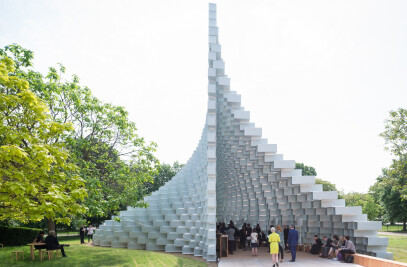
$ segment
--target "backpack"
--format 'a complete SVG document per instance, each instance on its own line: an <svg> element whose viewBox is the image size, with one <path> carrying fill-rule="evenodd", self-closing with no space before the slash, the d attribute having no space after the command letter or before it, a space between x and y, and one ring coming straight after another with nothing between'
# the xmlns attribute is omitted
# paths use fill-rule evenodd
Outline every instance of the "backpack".
<svg viewBox="0 0 407 267"><path fill-rule="evenodd" d="M342 261L342 254L340 253L339 252L337 256L338 260L338 261Z"/></svg>
<svg viewBox="0 0 407 267"><path fill-rule="evenodd" d="M345 261L347 263L353 263L354 257L355 256L349 255L348 255Z"/></svg>

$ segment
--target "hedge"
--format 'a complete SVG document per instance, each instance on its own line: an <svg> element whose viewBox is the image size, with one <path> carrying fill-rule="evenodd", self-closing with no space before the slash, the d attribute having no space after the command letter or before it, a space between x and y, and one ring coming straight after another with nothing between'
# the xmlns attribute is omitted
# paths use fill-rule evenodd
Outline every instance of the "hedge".
<svg viewBox="0 0 407 267"><path fill-rule="evenodd" d="M8 227L0 226L0 243L4 245L5 246L18 246L25 245L32 242L38 235L41 230L41 229L30 228L22 227Z"/></svg>

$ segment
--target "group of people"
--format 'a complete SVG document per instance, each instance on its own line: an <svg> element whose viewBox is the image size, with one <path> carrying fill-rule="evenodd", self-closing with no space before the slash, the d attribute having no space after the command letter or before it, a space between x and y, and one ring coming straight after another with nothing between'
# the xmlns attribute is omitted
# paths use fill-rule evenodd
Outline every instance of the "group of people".
<svg viewBox="0 0 407 267"><path fill-rule="evenodd" d="M33 243L39 244L38 245L34 245L35 249L40 249L53 250L60 249L63 257L67 257L65 253L64 248L65 245L59 244L55 231L51 230L50 232L49 230L48 236L44 239L45 232L44 231L40 231L39 235L34 239Z"/></svg>
<svg viewBox="0 0 407 267"><path fill-rule="evenodd" d="M335 235L331 238L326 237L328 236L323 236L323 243L317 235L314 235L314 239L310 252L312 254L319 254L320 257L326 258L330 258L341 261L348 261L345 257L346 254L356 254L356 249L354 243L351 241L349 236L339 236Z"/></svg>
<svg viewBox="0 0 407 267"><path fill-rule="evenodd" d="M79 230L80 236L81 245L82 244L84 244L85 235L87 235L88 239L88 243L89 243L91 239L93 242L93 236L95 228L91 225L90 225L87 227L86 227L83 225L82 224Z"/></svg>
<svg viewBox="0 0 407 267"><path fill-rule="evenodd" d="M252 256L257 256L257 248L262 245L269 246L270 250L269 251L272 256L273 263L273 267L279 266L279 262L283 262L284 256L284 249L289 250L292 257L290 262L295 262L296 256L296 247L298 243L298 233L293 226L284 225L284 232L279 224L275 227L272 225L266 234L261 228L258 223L253 229L250 224L244 223L241 229L237 229L231 220L227 227L225 223L219 223L217 226L217 234L224 234L228 236L228 251L231 256L236 249L236 240L239 239L240 241L241 248L246 251L249 246L252 251Z"/></svg>

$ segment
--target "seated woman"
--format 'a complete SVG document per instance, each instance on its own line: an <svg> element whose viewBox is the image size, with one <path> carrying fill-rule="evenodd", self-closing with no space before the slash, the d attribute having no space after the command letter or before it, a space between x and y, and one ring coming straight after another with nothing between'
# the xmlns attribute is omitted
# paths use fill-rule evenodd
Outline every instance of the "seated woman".
<svg viewBox="0 0 407 267"><path fill-rule="evenodd" d="M319 254L321 250L323 244L322 243L321 239L316 235L314 235L314 242L311 247L311 254Z"/></svg>
<svg viewBox="0 0 407 267"><path fill-rule="evenodd" d="M38 236L34 239L33 243L44 243L43 245L34 245L35 249L45 249L46 247L45 243L44 240L44 236L45 232L44 231L40 231Z"/></svg>
<svg viewBox="0 0 407 267"><path fill-rule="evenodd" d="M333 238L332 246L331 246L329 251L328 254L328 258L333 258L333 254L337 255L335 253L335 251L340 247L339 240L339 239L337 235L334 235Z"/></svg>

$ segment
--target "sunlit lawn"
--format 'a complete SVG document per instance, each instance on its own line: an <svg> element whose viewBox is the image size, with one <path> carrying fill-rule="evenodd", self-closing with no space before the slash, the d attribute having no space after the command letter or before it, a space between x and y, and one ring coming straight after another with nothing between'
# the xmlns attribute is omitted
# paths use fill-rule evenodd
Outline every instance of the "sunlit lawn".
<svg viewBox="0 0 407 267"><path fill-rule="evenodd" d="M394 257L394 260L407 263L407 236L400 236L380 235L387 237L389 240L389 245L386 251L393 252Z"/></svg>
<svg viewBox="0 0 407 267"><path fill-rule="evenodd" d="M403 231L403 225L383 225L382 227L382 231L399 232L405 232L407 231Z"/></svg>
<svg viewBox="0 0 407 267"><path fill-rule="evenodd" d="M56 266L60 267L65 266L82 266L86 267L95 266L155 266L176 266L203 267L208 265L204 262L201 262L186 258L155 252L140 250L135 250L108 248L94 247L84 245L80 245L79 237L60 237L60 243L72 245L64 250L68 256L65 258L58 256L53 258L50 262L47 258L40 262L38 250L35 253L35 261L31 260L28 246L16 247L8 247L0 248L0 266ZM22 250L24 251L25 260L13 261L10 259L11 251Z"/></svg>

